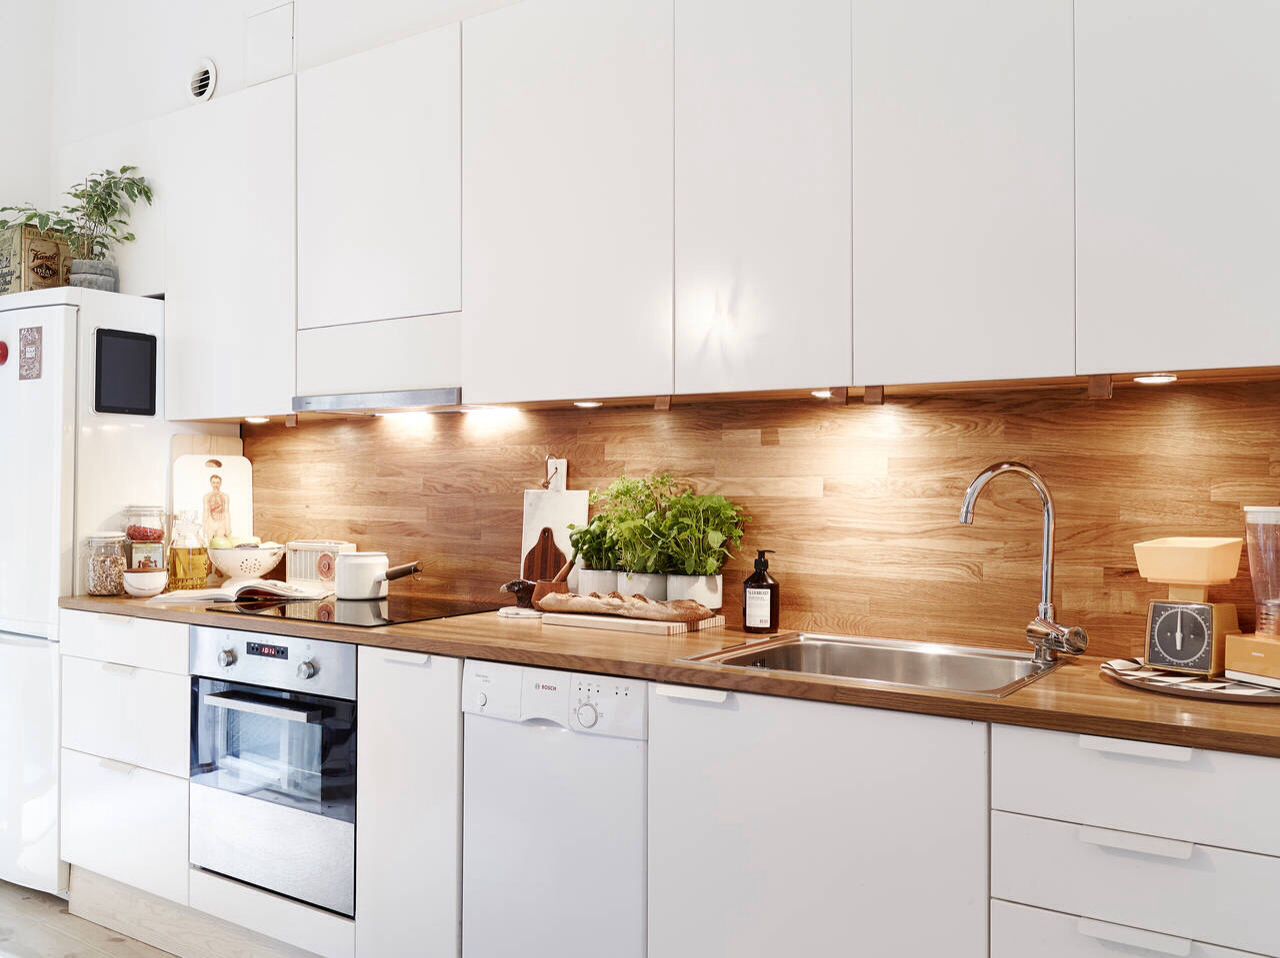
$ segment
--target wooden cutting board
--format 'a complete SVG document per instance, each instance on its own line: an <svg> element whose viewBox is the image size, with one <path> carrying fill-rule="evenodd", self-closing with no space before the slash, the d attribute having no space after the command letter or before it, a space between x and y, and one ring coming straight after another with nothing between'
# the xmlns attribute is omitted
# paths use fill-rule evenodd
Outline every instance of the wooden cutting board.
<svg viewBox="0 0 1280 958"><path fill-rule="evenodd" d="M695 623L674 622L637 619L616 616L567 613L544 613L542 619L543 626L588 628L613 631L662 635L676 635L713 628L722 627L727 623L724 615L716 615Z"/></svg>
<svg viewBox="0 0 1280 958"><path fill-rule="evenodd" d="M548 527L543 526L533 546L525 556L522 571L523 579L535 581L554 578L567 561L566 557L556 544L553 531Z"/></svg>

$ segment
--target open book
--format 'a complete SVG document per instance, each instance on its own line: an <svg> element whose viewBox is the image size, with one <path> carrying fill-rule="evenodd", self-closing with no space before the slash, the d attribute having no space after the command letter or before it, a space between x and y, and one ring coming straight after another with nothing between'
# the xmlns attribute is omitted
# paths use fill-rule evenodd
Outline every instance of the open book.
<svg viewBox="0 0 1280 958"><path fill-rule="evenodd" d="M198 602L233 602L241 599L267 598L309 600L320 600L332 594L332 589L299 586L279 580L268 580L257 578L228 579L217 588L178 590L158 595L148 600L148 604L180 604Z"/></svg>

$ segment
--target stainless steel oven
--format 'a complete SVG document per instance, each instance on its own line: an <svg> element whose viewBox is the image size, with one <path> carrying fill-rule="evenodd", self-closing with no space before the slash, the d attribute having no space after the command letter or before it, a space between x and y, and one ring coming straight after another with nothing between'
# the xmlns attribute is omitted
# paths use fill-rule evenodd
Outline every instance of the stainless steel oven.
<svg viewBox="0 0 1280 958"><path fill-rule="evenodd" d="M356 648L351 644L196 627L191 644L192 703L190 864L347 916L354 916L356 771Z"/></svg>

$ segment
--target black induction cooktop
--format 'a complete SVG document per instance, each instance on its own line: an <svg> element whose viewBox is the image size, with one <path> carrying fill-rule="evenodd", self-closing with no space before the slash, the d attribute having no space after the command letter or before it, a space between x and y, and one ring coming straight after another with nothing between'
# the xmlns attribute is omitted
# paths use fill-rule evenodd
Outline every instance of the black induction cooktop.
<svg viewBox="0 0 1280 958"><path fill-rule="evenodd" d="M502 606L498 603L453 599L393 596L379 600L339 600L331 596L321 600L248 599L211 606L207 611L298 621L367 628L494 611Z"/></svg>

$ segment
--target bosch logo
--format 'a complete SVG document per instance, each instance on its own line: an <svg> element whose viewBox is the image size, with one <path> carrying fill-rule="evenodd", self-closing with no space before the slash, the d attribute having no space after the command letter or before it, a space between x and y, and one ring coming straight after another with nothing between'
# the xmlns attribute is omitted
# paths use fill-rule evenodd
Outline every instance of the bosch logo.
<svg viewBox="0 0 1280 958"><path fill-rule="evenodd" d="M558 691L558 687L551 684L540 682L534 682L534 691L543 691L554 692Z"/></svg>

